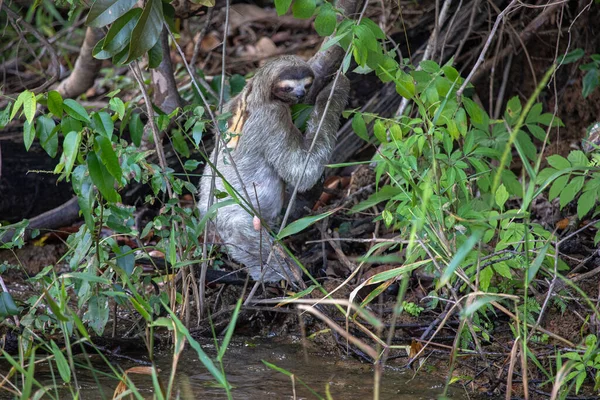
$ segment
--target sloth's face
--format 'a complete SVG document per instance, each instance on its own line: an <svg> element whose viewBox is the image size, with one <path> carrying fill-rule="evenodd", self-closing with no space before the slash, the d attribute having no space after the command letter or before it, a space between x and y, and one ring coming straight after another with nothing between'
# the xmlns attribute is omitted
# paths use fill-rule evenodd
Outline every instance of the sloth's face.
<svg viewBox="0 0 600 400"><path fill-rule="evenodd" d="M272 92L275 98L287 104L292 105L301 102L304 97L308 92L313 81L313 74L310 69L300 68L293 68L295 69L285 70L280 74L273 87Z"/></svg>

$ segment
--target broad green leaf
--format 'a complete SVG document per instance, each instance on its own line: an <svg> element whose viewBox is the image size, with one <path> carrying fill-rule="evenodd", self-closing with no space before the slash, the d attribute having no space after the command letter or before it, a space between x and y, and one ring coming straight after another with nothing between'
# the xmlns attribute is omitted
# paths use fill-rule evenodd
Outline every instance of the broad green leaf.
<svg viewBox="0 0 600 400"><path fill-rule="evenodd" d="M81 131L83 126L82 125L81 121L80 121L68 116L66 116L62 118L61 123L61 130L63 134L64 135L65 135L72 131L80 132Z"/></svg>
<svg viewBox="0 0 600 400"><path fill-rule="evenodd" d="M163 56L163 50L161 44L161 40L158 40L154 46L149 50L148 55L148 67L152 69L156 68L161 64Z"/></svg>
<svg viewBox="0 0 600 400"><path fill-rule="evenodd" d="M571 167L571 163L566 159L558 154L554 154L546 158L547 162L554 168L559 171L565 169L567 169Z"/></svg>
<svg viewBox="0 0 600 400"><path fill-rule="evenodd" d="M161 0L148 0L138 21L132 32L126 64L142 56L156 44L160 37L163 27L163 9Z"/></svg>
<svg viewBox="0 0 600 400"><path fill-rule="evenodd" d="M134 7L137 1L135 0L96 0L91 7L86 20L86 25L92 27L101 28L115 21Z"/></svg>
<svg viewBox="0 0 600 400"><path fill-rule="evenodd" d="M128 246L123 246L119 248L120 254L116 258L116 262L119 267L130 277L133 272L135 264L135 255L132 249Z"/></svg>
<svg viewBox="0 0 600 400"><path fill-rule="evenodd" d="M56 125L52 119L48 117L44 116L40 116L37 121L36 130L36 134L40 141L42 148L53 158L56 156L58 147L58 136L55 130Z"/></svg>
<svg viewBox="0 0 600 400"><path fill-rule="evenodd" d="M585 54L583 49L581 48L577 48L572 51L559 58L558 63L559 64L567 64L575 62L582 58Z"/></svg>
<svg viewBox="0 0 600 400"><path fill-rule="evenodd" d="M127 47L130 41L132 32L142 13L142 8L133 8L118 19L112 25L103 41L102 49L108 56L104 58L109 58L117 54Z"/></svg>
<svg viewBox="0 0 600 400"><path fill-rule="evenodd" d="M572 166L577 167L586 167L589 165L589 161L586 155L583 151L579 150L574 150L569 153L568 158L568 159Z"/></svg>
<svg viewBox="0 0 600 400"><path fill-rule="evenodd" d="M363 117L361 113L355 113L352 120L352 127L355 133L362 139L368 142L369 140L369 136L368 136L366 124Z"/></svg>
<svg viewBox="0 0 600 400"><path fill-rule="evenodd" d="M378 43L376 38L371 29L365 25L361 21L361 24L355 26L354 29L358 42L362 44L365 48L374 52L377 52L378 48Z"/></svg>
<svg viewBox="0 0 600 400"><path fill-rule="evenodd" d="M28 122L32 123L35 115L36 107L37 103L35 95L33 92L25 91L26 95L24 96L23 107L23 112Z"/></svg>
<svg viewBox="0 0 600 400"><path fill-rule="evenodd" d="M204 121L197 121L194 125L192 129L192 137L196 146L198 146L203 136L203 133L205 129L205 125Z"/></svg>
<svg viewBox="0 0 600 400"><path fill-rule="evenodd" d="M361 20L360 24L366 26L372 33L377 39L384 39L386 38L385 34L379 26L374 21L367 17L365 17Z"/></svg>
<svg viewBox="0 0 600 400"><path fill-rule="evenodd" d="M71 380L71 370L66 358L56 343L51 339L51 344L52 352L55 361L60 375L62 379L65 383L69 383Z"/></svg>
<svg viewBox="0 0 600 400"><path fill-rule="evenodd" d="M551 201L555 198L558 197L561 192L565 187L568 181L570 175L568 174L559 177L555 180L550 189L549 192L548 200Z"/></svg>
<svg viewBox="0 0 600 400"><path fill-rule="evenodd" d="M190 156L190 151L185 138L181 133L181 131L177 130L173 130L171 134L172 144L173 142L173 148L180 154L186 158Z"/></svg>
<svg viewBox="0 0 600 400"><path fill-rule="evenodd" d="M393 197L403 192L403 188L396 186L386 185L381 188L365 200L358 204L353 207L350 211L356 213L368 209L384 201L388 201Z"/></svg>
<svg viewBox="0 0 600 400"><path fill-rule="evenodd" d="M141 145L141 141L143 136L144 127L139 114L135 113L132 117L129 123L129 129L132 142L138 147Z"/></svg>
<svg viewBox="0 0 600 400"><path fill-rule="evenodd" d="M117 182L120 182L122 177L122 171L119 162L119 160L112 146L112 142L107 138L103 136L96 136L95 141L100 150L99 155L100 159L107 169L110 174L115 178Z"/></svg>
<svg viewBox="0 0 600 400"><path fill-rule="evenodd" d="M117 97L114 97L110 99L109 104L111 110L114 111L118 116L122 121L126 113L125 106L125 105L121 99Z"/></svg>
<svg viewBox="0 0 600 400"><path fill-rule="evenodd" d="M510 117L512 119L513 119L517 118L520 114L522 110L522 106L520 100L518 96L513 96L508 102L506 112Z"/></svg>
<svg viewBox="0 0 600 400"><path fill-rule="evenodd" d="M412 76L406 73L399 69L396 74L396 78L395 82L396 84L396 90L398 94L405 98L410 99L414 96L415 92L415 85Z"/></svg>
<svg viewBox="0 0 600 400"><path fill-rule="evenodd" d="M378 119L378 120L375 121L373 129L374 131L374 135L380 143L387 143L387 140L386 129L382 121Z"/></svg>
<svg viewBox="0 0 600 400"><path fill-rule="evenodd" d="M430 60L424 60L419 63L419 66L420 64L422 70L431 74L440 72L441 70L440 66L434 61Z"/></svg>
<svg viewBox="0 0 600 400"><path fill-rule="evenodd" d="M114 188L115 182L114 177L110 174L106 168L98 159L95 153L91 152L87 156L87 162L89 173L93 183L97 187L104 198L110 202L115 203L120 201L120 197Z"/></svg>
<svg viewBox="0 0 600 400"><path fill-rule="evenodd" d="M316 4L315 0L295 0L292 6L292 10L294 17L302 19L307 19L312 17L316 8Z"/></svg>
<svg viewBox="0 0 600 400"><path fill-rule="evenodd" d="M480 290L486 292L489 288L494 272L492 266L487 266L489 267L486 267L480 271L479 281L480 285Z"/></svg>
<svg viewBox="0 0 600 400"><path fill-rule="evenodd" d="M70 116L77 120L90 123L90 119L88 114L84 107L72 99L66 99L63 103L63 108L66 113Z"/></svg>
<svg viewBox="0 0 600 400"><path fill-rule="evenodd" d="M275 0L275 5L277 13L280 16L285 14L288 10L292 2L292 0Z"/></svg>
<svg viewBox="0 0 600 400"><path fill-rule="evenodd" d="M562 209L578 195L584 184L585 180L584 176L575 176L564 188L561 192L560 197L560 208Z"/></svg>
<svg viewBox="0 0 600 400"><path fill-rule="evenodd" d="M482 307L492 302L496 302L502 300L502 296L492 295L485 295L479 297L474 301L466 306L460 313L461 318L471 318L475 313L478 310Z"/></svg>
<svg viewBox="0 0 600 400"><path fill-rule="evenodd" d="M332 34L335 30L336 24L337 24L336 13L328 3L324 3L319 12L316 18L314 23L315 29L320 36L327 36Z"/></svg>
<svg viewBox="0 0 600 400"><path fill-rule="evenodd" d="M592 69L587 72L583 79L583 86L582 93L584 98L586 98L600 85L599 78L600 70L596 69Z"/></svg>
<svg viewBox="0 0 600 400"><path fill-rule="evenodd" d="M63 99L59 92L53 90L53 91L48 92L48 96L47 105L49 111L55 116L61 118L63 111Z"/></svg>
<svg viewBox="0 0 600 400"><path fill-rule="evenodd" d="M278 234L277 238L280 240L284 238L292 235L302 231L311 225L333 214L338 209L334 209L325 213L313 216L308 216L292 222L288 225Z"/></svg>
<svg viewBox="0 0 600 400"><path fill-rule="evenodd" d="M596 204L597 193L592 190L583 193L578 200L577 213L579 218L582 219Z"/></svg>
<svg viewBox="0 0 600 400"><path fill-rule="evenodd" d="M108 301L108 297L101 295L93 295L88 302L88 309L85 313L82 320L88 322L88 326L90 326L98 335L102 335L107 322L108 322L109 312Z"/></svg>
<svg viewBox="0 0 600 400"><path fill-rule="evenodd" d="M504 185L505 184L501 184L496 191L495 196L495 200L497 205L503 210L504 206L505 202L509 199L509 194Z"/></svg>
<svg viewBox="0 0 600 400"><path fill-rule="evenodd" d="M110 139L113 133L114 127L114 123L110 116L107 112L101 111L103 112L92 113L92 122L91 124L93 129L105 137Z"/></svg>
<svg viewBox="0 0 600 400"><path fill-rule="evenodd" d="M35 128L35 124L33 123L30 124L28 121L25 121L23 126L24 142L25 147L27 151L29 150L35 138L36 134Z"/></svg>
<svg viewBox="0 0 600 400"><path fill-rule="evenodd" d="M75 161L77 157L82 136L80 132L70 131L65 137L63 144L63 162L65 166L65 175L68 179L72 171Z"/></svg>
<svg viewBox="0 0 600 400"><path fill-rule="evenodd" d="M489 118L487 114L479 105L469 98L463 97L462 100L464 106L473 124L477 125L477 127L486 131L488 130Z"/></svg>
<svg viewBox="0 0 600 400"><path fill-rule="evenodd" d="M5 318L19 314L19 311L12 297L9 292L0 292L0 317Z"/></svg>

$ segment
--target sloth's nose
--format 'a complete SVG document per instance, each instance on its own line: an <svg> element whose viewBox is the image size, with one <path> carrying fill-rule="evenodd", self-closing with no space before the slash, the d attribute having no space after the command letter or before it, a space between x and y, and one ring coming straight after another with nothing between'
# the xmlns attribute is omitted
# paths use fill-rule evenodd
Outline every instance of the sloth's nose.
<svg viewBox="0 0 600 400"><path fill-rule="evenodd" d="M295 96L299 99L302 99L305 95L305 89L303 88L297 87L299 88L295 88L294 92Z"/></svg>

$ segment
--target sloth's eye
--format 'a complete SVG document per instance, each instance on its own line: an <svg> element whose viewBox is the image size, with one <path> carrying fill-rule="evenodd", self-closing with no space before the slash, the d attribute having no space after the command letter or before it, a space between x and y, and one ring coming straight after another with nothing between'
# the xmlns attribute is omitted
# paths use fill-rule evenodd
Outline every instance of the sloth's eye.
<svg viewBox="0 0 600 400"><path fill-rule="evenodd" d="M304 89L308 89L311 85L311 83L306 83L304 87L306 88Z"/></svg>
<svg viewBox="0 0 600 400"><path fill-rule="evenodd" d="M285 86L287 87L283 87L282 90L287 93L291 92L292 90L293 92L293 88L289 86Z"/></svg>

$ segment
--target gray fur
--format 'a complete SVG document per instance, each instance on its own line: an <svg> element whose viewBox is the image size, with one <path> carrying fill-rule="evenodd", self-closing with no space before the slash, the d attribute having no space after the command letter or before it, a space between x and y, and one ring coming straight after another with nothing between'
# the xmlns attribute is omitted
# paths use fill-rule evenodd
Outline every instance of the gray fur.
<svg viewBox="0 0 600 400"><path fill-rule="evenodd" d="M273 96L273 86L281 72L290 69L303 68L309 65L298 57L288 56L278 58L259 69L243 91L225 106L225 111L231 111L241 96L246 96L248 113L237 148L230 153L249 194L253 206L271 229L275 228L282 208L285 185L296 185L301 175L306 159L310 156L310 161L298 188L301 193L310 189L319 179L334 147L340 116L346 104L349 91L349 81L344 76L340 77L312 154L308 152L331 90L331 84L322 90L317 97L316 104L309 120L305 137L294 125L291 116L289 105ZM287 261L281 250L276 248L269 264L267 260L274 241L263 227L260 232L253 228L253 216L237 204L218 209L216 217L212 220L213 226L233 259L244 264L253 279L269 282L281 280L298 281L301 274L297 266ZM230 185L243 195L242 186L225 152L221 148L216 167ZM198 206L202 216L207 212L212 175L212 171L206 169L200 183L200 197ZM222 179L218 175L215 180L215 188L220 191L225 191Z"/></svg>

